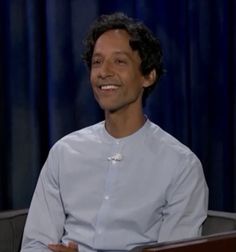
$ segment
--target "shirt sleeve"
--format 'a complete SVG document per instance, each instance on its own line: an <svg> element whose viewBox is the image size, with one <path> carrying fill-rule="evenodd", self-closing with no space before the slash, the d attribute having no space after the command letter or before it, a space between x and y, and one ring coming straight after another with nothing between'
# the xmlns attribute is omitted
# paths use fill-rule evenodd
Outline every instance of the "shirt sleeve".
<svg viewBox="0 0 236 252"><path fill-rule="evenodd" d="M47 252L52 251L47 248L49 243L59 243L63 234L64 229L65 215L60 193L58 181L59 181L59 169L58 160L55 156L54 150L52 149L49 154L48 158L43 168L39 177L35 191L33 196L26 223L24 231L21 252Z"/></svg>
<svg viewBox="0 0 236 252"><path fill-rule="evenodd" d="M176 169L177 173L173 179L171 184L167 192L167 202L163 212L163 220L160 231L159 236L158 242L171 241L195 237L201 235L201 226L207 215L208 205L208 188L206 184L201 163L195 155L192 153L181 162L182 164L180 169Z"/></svg>

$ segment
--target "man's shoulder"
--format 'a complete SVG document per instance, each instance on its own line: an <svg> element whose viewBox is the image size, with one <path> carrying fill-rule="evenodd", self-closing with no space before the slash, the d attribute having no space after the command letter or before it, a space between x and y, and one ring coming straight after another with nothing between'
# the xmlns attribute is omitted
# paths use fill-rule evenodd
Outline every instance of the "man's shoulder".
<svg viewBox="0 0 236 252"><path fill-rule="evenodd" d="M100 131L104 129L104 121L102 121L97 123L83 128L70 133L71 134L69 134L65 136L60 140L62 140L75 136L84 136L95 135L100 133Z"/></svg>
<svg viewBox="0 0 236 252"><path fill-rule="evenodd" d="M185 170L187 172L193 170L197 173L202 173L202 167L200 159L197 156L189 147L154 123L151 123L151 132L149 136L150 139L149 144L149 148L155 155L155 157L158 157L158 162L162 164L166 171L170 174L175 174L179 173L179 174Z"/></svg>
<svg viewBox="0 0 236 252"><path fill-rule="evenodd" d="M166 131L158 125L153 122L150 122L150 130L151 128L150 135L152 140L152 144L157 146L158 150L160 148L164 150L173 154L174 156L174 154L182 156L189 155L195 155L190 148L179 140L177 138Z"/></svg>
<svg viewBox="0 0 236 252"><path fill-rule="evenodd" d="M61 146L79 143L85 143L90 142L99 141L100 138L104 128L104 121L88 126L84 128L74 131L66 135L60 139L54 144L53 148L56 148Z"/></svg>

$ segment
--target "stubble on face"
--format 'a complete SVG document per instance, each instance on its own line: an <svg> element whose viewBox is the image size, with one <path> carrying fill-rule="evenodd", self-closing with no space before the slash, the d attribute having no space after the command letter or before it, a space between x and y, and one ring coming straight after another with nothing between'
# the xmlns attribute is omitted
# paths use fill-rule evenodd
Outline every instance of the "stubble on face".
<svg viewBox="0 0 236 252"><path fill-rule="evenodd" d="M124 110L129 110L135 112L136 109L140 110L142 106L142 100L144 76L141 73L140 68L141 60L137 51L133 51L129 44L130 37L126 31L122 30L110 30L101 35L98 39L95 45L92 61L91 73L90 77L95 97L101 107L105 112L114 113Z"/></svg>

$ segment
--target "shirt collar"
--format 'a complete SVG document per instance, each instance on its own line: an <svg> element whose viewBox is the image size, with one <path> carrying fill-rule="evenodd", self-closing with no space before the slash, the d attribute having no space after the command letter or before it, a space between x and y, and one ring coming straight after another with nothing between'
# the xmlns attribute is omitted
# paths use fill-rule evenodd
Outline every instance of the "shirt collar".
<svg viewBox="0 0 236 252"><path fill-rule="evenodd" d="M150 126L151 123L149 119L146 117L146 120L142 127L140 128L135 132L130 135L126 136L127 137L116 138L109 134L106 129L105 126L105 121L102 122L102 133L105 140L109 142L113 142L122 143L126 142L131 141L134 139L136 139L143 136L147 130Z"/></svg>

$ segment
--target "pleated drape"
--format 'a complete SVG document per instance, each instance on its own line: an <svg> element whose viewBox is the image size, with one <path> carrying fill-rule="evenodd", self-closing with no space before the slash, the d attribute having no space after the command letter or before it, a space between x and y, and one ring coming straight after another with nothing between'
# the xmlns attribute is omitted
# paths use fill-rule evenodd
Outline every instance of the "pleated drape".
<svg viewBox="0 0 236 252"><path fill-rule="evenodd" d="M210 208L215 210L236 211L236 99L236 2L232 0L175 0L128 0L96 0L43 0L1 0L0 5L0 209L12 209L28 207L42 166L52 145L65 134L103 120L103 113L94 100L89 81L89 74L81 59L83 48L82 41L91 23L98 15L120 11L143 21L159 38L163 48L166 73L148 100L144 111L152 120L192 149L201 160L210 190Z"/></svg>

